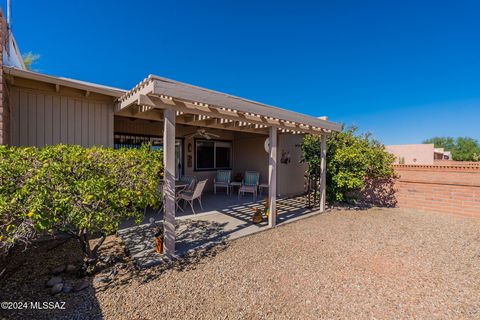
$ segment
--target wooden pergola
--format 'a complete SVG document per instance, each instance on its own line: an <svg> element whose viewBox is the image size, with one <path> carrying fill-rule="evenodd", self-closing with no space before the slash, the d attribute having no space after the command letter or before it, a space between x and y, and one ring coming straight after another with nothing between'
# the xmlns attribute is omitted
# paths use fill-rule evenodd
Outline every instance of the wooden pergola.
<svg viewBox="0 0 480 320"><path fill-rule="evenodd" d="M321 136L321 175L320 198L320 211L324 211L325 205L326 149L326 138L329 133L341 131L341 125L328 121L325 117L317 118L222 93L156 76L150 75L131 90L119 98L118 102L115 108L115 114L143 119L163 121L164 125L163 134L165 195L164 233L165 237L164 246L164 251L167 256L174 256L175 252L175 127L177 123L212 128L268 135L270 143L269 162L269 202L270 206L269 227L274 227L276 223L276 193L277 157L277 132L284 132L294 134L313 134Z"/></svg>

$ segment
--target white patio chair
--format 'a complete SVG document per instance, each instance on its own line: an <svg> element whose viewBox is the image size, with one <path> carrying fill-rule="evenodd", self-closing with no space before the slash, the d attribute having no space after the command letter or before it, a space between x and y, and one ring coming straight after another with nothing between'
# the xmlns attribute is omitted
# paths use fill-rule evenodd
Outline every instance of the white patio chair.
<svg viewBox="0 0 480 320"><path fill-rule="evenodd" d="M184 191L180 192L177 199L177 203L182 200L189 203L192 209L193 214L195 215L196 213L194 209L193 203L195 199L197 199L199 203L202 210L203 210L203 208L201 200L202 194L208 179L201 181L197 183L195 189L192 191Z"/></svg>
<svg viewBox="0 0 480 320"><path fill-rule="evenodd" d="M184 189L188 191L193 191L195 186L196 180L197 179L193 176L180 176L179 181L188 184L188 186Z"/></svg>
<svg viewBox="0 0 480 320"><path fill-rule="evenodd" d="M246 171L245 173L245 177L239 189L238 193L238 197L240 198L240 194L244 195L244 193L252 193L254 201L256 200L257 195L258 191L259 179L259 172L253 171Z"/></svg>
<svg viewBox="0 0 480 320"><path fill-rule="evenodd" d="M230 188L231 172L230 170L218 170L216 176L214 180L214 194L216 194L217 188L218 187L223 187L227 189L227 196L230 192Z"/></svg>

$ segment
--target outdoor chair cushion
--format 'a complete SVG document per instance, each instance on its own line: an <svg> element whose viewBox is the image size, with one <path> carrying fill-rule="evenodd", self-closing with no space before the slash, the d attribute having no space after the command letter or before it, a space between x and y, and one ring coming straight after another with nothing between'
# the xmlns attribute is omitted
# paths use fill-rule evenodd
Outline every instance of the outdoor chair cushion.
<svg viewBox="0 0 480 320"><path fill-rule="evenodd" d="M215 180L215 184L222 185L220 184L227 185L231 182L230 181L231 171L219 170L216 175Z"/></svg>
<svg viewBox="0 0 480 320"><path fill-rule="evenodd" d="M191 176L181 176L179 179L180 181L188 184L187 190L193 190L195 185L195 177Z"/></svg>
<svg viewBox="0 0 480 320"><path fill-rule="evenodd" d="M254 186L258 185L258 173L252 173L248 172L245 174L244 185L250 186Z"/></svg>

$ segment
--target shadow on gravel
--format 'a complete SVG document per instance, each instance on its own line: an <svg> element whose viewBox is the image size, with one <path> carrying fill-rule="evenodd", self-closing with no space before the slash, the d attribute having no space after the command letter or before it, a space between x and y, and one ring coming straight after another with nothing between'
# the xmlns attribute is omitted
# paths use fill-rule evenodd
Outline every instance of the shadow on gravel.
<svg viewBox="0 0 480 320"><path fill-rule="evenodd" d="M104 283L97 287L97 291L103 291L115 287L120 287L126 285L134 280L146 283L157 278L165 272L169 270L183 271L195 268L200 263L207 259L213 258L228 247L228 241L229 233L225 231L225 224L210 221L192 220L182 220L177 222L177 227L176 250L179 254L175 259L167 260L161 255L155 252L154 241L155 230L159 227L163 227L161 222L147 225L142 225L119 232L120 240L124 250L124 256L131 261L128 267L111 281ZM123 268L122 264L112 267L115 268ZM104 275L108 278L108 274Z"/></svg>
<svg viewBox="0 0 480 320"><path fill-rule="evenodd" d="M73 291L66 293L62 292L55 294L51 294L51 288L46 286L47 281L53 277L52 271L60 266L71 264L80 267L83 255L76 241L68 239L39 242L30 245L27 250L17 250L9 257L5 272L0 279L0 301L16 303L16 308L6 309L0 309L0 319L80 319L91 318L98 319L102 318L102 312L95 294L92 277L78 278L75 271L59 273L57 276L62 278L63 285L68 284L74 288L84 282L84 288L77 292Z"/></svg>

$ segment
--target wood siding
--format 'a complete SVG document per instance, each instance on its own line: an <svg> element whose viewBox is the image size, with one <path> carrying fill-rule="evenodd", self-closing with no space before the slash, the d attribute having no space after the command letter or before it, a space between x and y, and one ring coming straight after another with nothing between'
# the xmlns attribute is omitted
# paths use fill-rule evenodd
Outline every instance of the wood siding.
<svg viewBox="0 0 480 320"><path fill-rule="evenodd" d="M58 93L53 93L17 87L10 87L11 125L11 137L12 145L19 146L34 146L41 147L46 145L65 144L75 144L87 147L97 145L109 147L113 146L113 103L85 98L75 97Z"/></svg>

